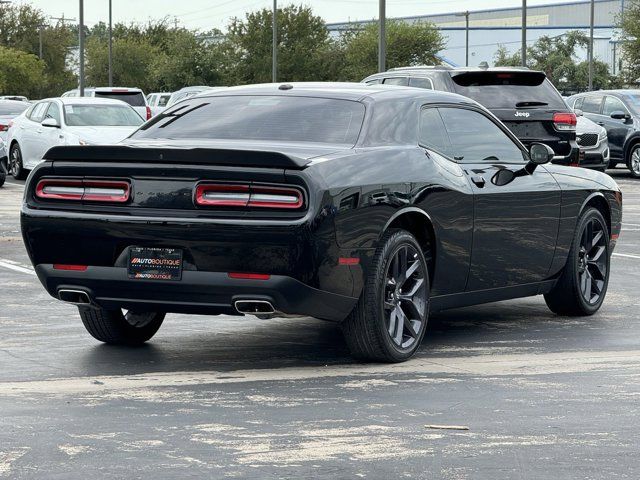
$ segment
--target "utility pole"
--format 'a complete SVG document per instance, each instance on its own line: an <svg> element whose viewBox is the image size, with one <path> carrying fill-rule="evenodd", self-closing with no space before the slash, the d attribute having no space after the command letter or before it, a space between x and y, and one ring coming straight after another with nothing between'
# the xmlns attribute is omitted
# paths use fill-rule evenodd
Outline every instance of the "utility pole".
<svg viewBox="0 0 640 480"><path fill-rule="evenodd" d="M466 23L465 32L465 66L469 67L469 19L470 13L468 10L464 12L456 13L456 16L464 16L465 18L465 25Z"/></svg>
<svg viewBox="0 0 640 480"><path fill-rule="evenodd" d="M594 0L591 0L590 7L590 35L589 39L588 60L588 90L591 91L593 90L593 68L594 46Z"/></svg>
<svg viewBox="0 0 640 480"><path fill-rule="evenodd" d="M43 58L43 47L42 30L44 25L42 24L41 23L38 27L39 47L39 57L41 61Z"/></svg>
<svg viewBox="0 0 640 480"><path fill-rule="evenodd" d="M84 95L85 82L84 73L84 7L83 0L79 0L79 96L83 97Z"/></svg>
<svg viewBox="0 0 640 480"><path fill-rule="evenodd" d="M272 26L272 82L275 83L277 82L277 19L277 0L274 0L273 3Z"/></svg>
<svg viewBox="0 0 640 480"><path fill-rule="evenodd" d="M379 41L378 64L378 71L383 73L386 69L386 0L379 0Z"/></svg>
<svg viewBox="0 0 640 480"><path fill-rule="evenodd" d="M112 0L109 0L109 14L108 37L109 35L108 42L108 86L111 87L113 86L113 82L112 59Z"/></svg>
<svg viewBox="0 0 640 480"><path fill-rule="evenodd" d="M526 68L526 59L527 51L526 53L527 45L527 7L526 0L522 0L522 48L521 46L522 54L521 52L522 60L522 66Z"/></svg>

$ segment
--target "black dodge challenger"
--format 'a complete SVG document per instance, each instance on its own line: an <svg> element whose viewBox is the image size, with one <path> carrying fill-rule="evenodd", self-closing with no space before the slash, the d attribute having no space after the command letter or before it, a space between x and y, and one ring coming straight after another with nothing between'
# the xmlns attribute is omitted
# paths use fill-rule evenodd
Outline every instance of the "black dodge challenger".
<svg viewBox="0 0 640 480"><path fill-rule="evenodd" d="M28 178L21 217L23 238L38 276L50 295L78 305L82 321L91 335L106 343L137 344L152 338L168 312L207 314L305 315L341 323L350 351L361 359L402 362L414 353L424 336L429 312L543 293L550 310L562 315L591 315L601 307L607 290L611 254L621 228L622 200L618 185L606 174L549 164L553 152L543 144L533 144L528 151L487 109L460 95L403 87L326 83L236 87L182 101L146 123L121 145L53 147Z"/></svg>

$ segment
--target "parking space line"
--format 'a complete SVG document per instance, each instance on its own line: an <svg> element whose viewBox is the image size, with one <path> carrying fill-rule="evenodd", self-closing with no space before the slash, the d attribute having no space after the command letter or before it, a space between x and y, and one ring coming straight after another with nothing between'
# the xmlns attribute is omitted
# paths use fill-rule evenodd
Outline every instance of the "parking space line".
<svg viewBox="0 0 640 480"><path fill-rule="evenodd" d="M622 225L625 226L640 227L640 224L627 223L623 222L622 221Z"/></svg>
<svg viewBox="0 0 640 480"><path fill-rule="evenodd" d="M627 258L640 259L640 255L636 255L617 253L613 253L613 256L623 257Z"/></svg>
<svg viewBox="0 0 640 480"><path fill-rule="evenodd" d="M16 265L12 264L12 262L5 259L0 259L0 267L11 270L31 275L35 275L35 271L32 269L24 266Z"/></svg>

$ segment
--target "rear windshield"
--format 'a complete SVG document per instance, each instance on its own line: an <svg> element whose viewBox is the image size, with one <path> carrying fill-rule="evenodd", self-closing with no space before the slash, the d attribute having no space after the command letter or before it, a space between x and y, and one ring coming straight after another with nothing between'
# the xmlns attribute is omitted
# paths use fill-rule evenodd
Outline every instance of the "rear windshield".
<svg viewBox="0 0 640 480"><path fill-rule="evenodd" d="M13 115L16 116L20 114L30 106L30 104L25 102L16 103L12 103L0 102L0 115L4 115L9 116Z"/></svg>
<svg viewBox="0 0 640 480"><path fill-rule="evenodd" d="M490 109L545 107L567 109L563 99L548 80L544 74L533 72L471 72L453 76L455 92L468 97Z"/></svg>
<svg viewBox="0 0 640 480"><path fill-rule="evenodd" d="M132 108L125 106L96 104L92 105L88 104L76 105L69 104L64 106L65 123L69 126L138 126L142 124L143 120Z"/></svg>
<svg viewBox="0 0 640 480"><path fill-rule="evenodd" d="M95 97L102 98L106 98L120 100L125 102L132 106L137 107L144 106L146 105L144 95L140 92L101 92L95 91Z"/></svg>
<svg viewBox="0 0 640 480"><path fill-rule="evenodd" d="M301 97L267 96L219 96L199 99L180 104L163 112L137 132L133 138L167 138L176 139L185 138L323 143L353 146L356 142L363 122L365 111L364 105L354 101L334 99Z"/></svg>

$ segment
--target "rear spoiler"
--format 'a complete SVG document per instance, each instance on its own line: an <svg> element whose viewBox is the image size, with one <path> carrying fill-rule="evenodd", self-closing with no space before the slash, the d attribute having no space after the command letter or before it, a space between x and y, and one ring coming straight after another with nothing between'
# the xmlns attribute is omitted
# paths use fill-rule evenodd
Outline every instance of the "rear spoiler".
<svg viewBox="0 0 640 480"><path fill-rule="evenodd" d="M59 146L53 147L46 152L43 159L53 161L86 162L126 162L183 164L233 166L265 168L304 169L310 160L283 153L271 151L225 149L208 148L136 147L122 145L108 145L106 146Z"/></svg>

